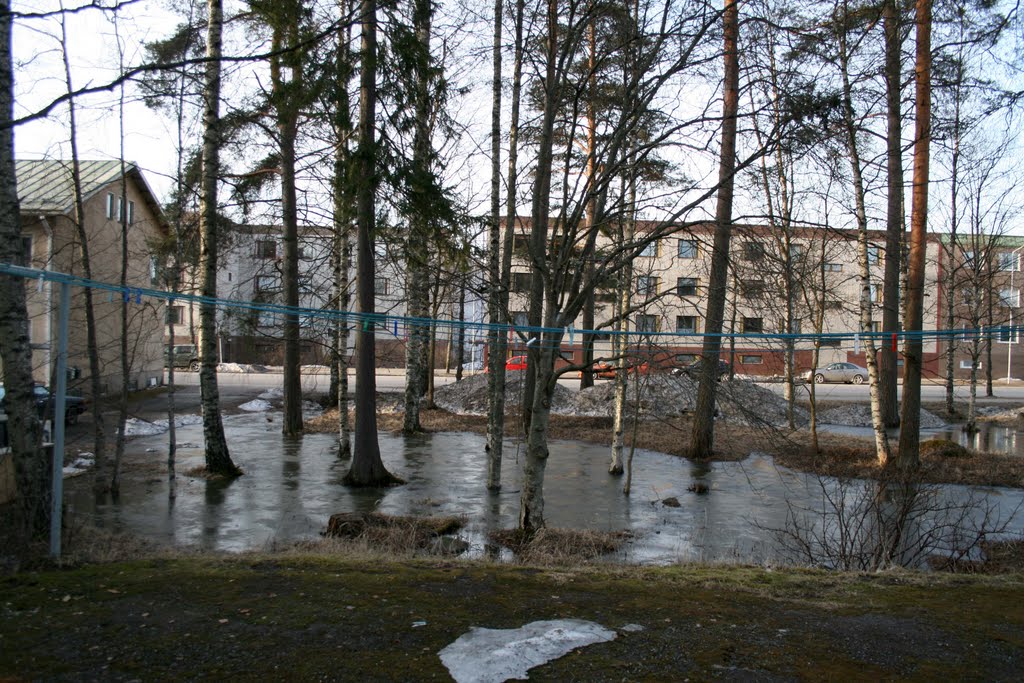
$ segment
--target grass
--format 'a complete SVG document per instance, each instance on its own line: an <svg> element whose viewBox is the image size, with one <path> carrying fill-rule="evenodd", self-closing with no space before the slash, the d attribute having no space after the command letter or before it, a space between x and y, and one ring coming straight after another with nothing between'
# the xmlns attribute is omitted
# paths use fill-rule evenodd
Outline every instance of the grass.
<svg viewBox="0 0 1024 683"><path fill-rule="evenodd" d="M579 567L550 568L483 563L357 560L328 555L300 556L253 554L221 558L162 558L46 569L7 577L0 584L0 679L51 679L214 678L219 679L450 680L436 653L474 626L512 628L540 619L575 618L593 620L620 633L614 641L585 648L531 671L531 680L670 680L719 678L917 679L973 677L982 671L987 680L1014 679L1024 664L1024 576L976 577L895 573L865 576L814 571L695 565L659 568Z"/></svg>

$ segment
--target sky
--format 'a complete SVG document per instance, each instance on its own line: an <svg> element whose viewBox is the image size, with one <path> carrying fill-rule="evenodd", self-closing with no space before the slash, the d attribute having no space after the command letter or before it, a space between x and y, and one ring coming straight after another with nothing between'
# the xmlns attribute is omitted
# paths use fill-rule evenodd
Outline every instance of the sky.
<svg viewBox="0 0 1024 683"><path fill-rule="evenodd" d="M97 86L111 81L120 73L119 60L131 65L143 62L141 44L165 36L181 20L157 0L129 0L114 22L113 13L87 10L67 15L68 48L74 87ZM486 213L489 176L487 127L489 118L489 72L479 54L468 71L457 76L458 83L470 85L470 94L455 94L454 110L464 127L450 141L453 160L449 180L472 213ZM17 20L14 33L16 88L15 117L32 114L66 91L61 58L59 21L53 18ZM146 107L129 86L124 111L124 158L137 163L159 198L168 196L176 163L174 127L167 117ZM121 123L118 107L119 90L82 97L77 103L79 156L84 159L115 159L120 157ZM61 104L49 116L17 126L15 133L16 154L20 158L70 158L68 107ZM231 67L234 77L225 79L224 101L236 101L260 83L260 65L243 64ZM939 152L933 144L933 169L932 230L942 228L945 195ZM61 6L58 0L14 0L15 11L55 11ZM326 214L317 208L327 205L314 191L306 199L307 223L324 222ZM691 162L691 174L708 178L714 177L713 154ZM465 43L483 39L487 16L480 15L476 31L451 34ZM1024 221L1015 218L1009 231L1024 235ZM229 37L225 50L246 50L248 45L232 43ZM85 4L90 0L64 0L69 7ZM228 15L239 2L228 0L226 10ZM185 0L165 0L169 6L181 6ZM736 212L745 213L741 193ZM1024 202L1013 191L1010 198L1015 202ZM123 46L123 57L119 57L118 42ZM903 136L913 135L909 125ZM110 5L117 0L102 0ZM462 66L452 59L450 65Z"/></svg>

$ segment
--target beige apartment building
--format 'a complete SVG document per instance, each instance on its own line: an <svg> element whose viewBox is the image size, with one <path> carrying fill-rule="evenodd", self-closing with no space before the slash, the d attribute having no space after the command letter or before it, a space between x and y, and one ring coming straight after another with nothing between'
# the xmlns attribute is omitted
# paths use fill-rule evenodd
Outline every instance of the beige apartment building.
<svg viewBox="0 0 1024 683"><path fill-rule="evenodd" d="M80 161L81 186L84 199L83 225L93 281L118 284L121 276L122 225L127 224L128 263L127 286L153 288L156 283L155 261L151 255L168 232L158 203L137 165L126 163L122 180L122 166L120 160ZM76 226L71 162L54 160L18 160L16 166L25 262L34 268L84 276L83 243ZM138 388L162 382L163 363L162 326L165 307L163 301L94 288L93 297L101 378L105 391L114 391L121 385L121 306L127 297L129 329L128 342L129 387ZM60 285L42 281L26 282L34 378L41 383L51 383L56 360ZM68 353L69 389L87 395L90 389L86 337L85 295L83 287L72 287Z"/></svg>
<svg viewBox="0 0 1024 683"><path fill-rule="evenodd" d="M870 336L861 334L859 299L861 291L857 233L808 227L791 230L788 239L762 226L739 225L732 235L722 354L738 374L774 375L783 373L785 343L781 335L792 336L797 370L811 368L816 342L821 341L819 365L841 360L864 364L864 349ZM632 263L631 310L628 315L630 352L641 362L647 360L663 366L685 365L695 359L702 346L710 269L713 225L685 226L651 243ZM885 233L872 231L869 235L870 296L872 303L872 331L880 334ZM520 251L513 267L511 308L517 326L525 326L530 273L524 251L528 222L521 220ZM937 329L940 244L936 237L928 238L924 329ZM610 356L614 291L597 290L595 327L599 332L595 356ZM562 354L580 363L582 335L574 332L563 343ZM924 348L926 373L937 370L938 342L926 338ZM651 229L650 224L638 224L638 238ZM582 319L577 319L573 327L582 329Z"/></svg>

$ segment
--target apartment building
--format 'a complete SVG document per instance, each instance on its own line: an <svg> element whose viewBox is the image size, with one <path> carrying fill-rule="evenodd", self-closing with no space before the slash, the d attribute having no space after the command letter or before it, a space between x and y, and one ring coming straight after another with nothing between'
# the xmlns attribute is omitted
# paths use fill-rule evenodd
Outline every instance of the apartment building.
<svg viewBox="0 0 1024 683"><path fill-rule="evenodd" d="M121 281L122 231L127 235L128 260L125 276L129 287L152 288L156 281L155 263L151 256L154 246L168 235L160 206L138 166L114 160L81 160L79 166L83 206L81 222L93 280L112 284ZM59 160L17 160L16 169L25 263L31 267L84 276L83 242L76 217L71 161ZM156 301L99 290L92 291L101 384L106 392L118 389L122 381L121 306L127 302L129 331L128 386L138 388L162 381L163 357L161 325L163 305ZM44 281L26 283L30 341L33 352L33 376L41 383L51 383L56 360L58 326L57 315L60 287ZM72 390L87 394L91 389L87 349L84 288L72 288L67 362Z"/></svg>
<svg viewBox="0 0 1024 683"><path fill-rule="evenodd" d="M788 236L761 226L736 225L731 242L722 354L740 374L773 375L783 372L785 345L782 334L792 337L797 368L811 368L816 341L820 343L820 364L838 361L863 362L867 337L861 338L859 299L861 295L858 236L855 232L803 227L791 230ZM688 364L700 351L704 332L713 235L712 224L681 227L652 242L632 261L631 309L628 315L630 354L649 359L661 365ZM511 305L516 326L526 326L526 297L531 277L525 252L528 221L520 220L517 257L513 268ZM880 332L885 234L874 231L867 236L873 332ZM924 328L937 329L940 242L935 237L928 238ZM595 327L599 331L595 354L610 357L614 288L597 289ZM562 347L563 354L580 362L582 334L571 334ZM929 338L924 347L926 371L936 371L939 345ZM639 223L636 238L641 241L654 224ZM608 238L600 238L597 249L607 246ZM578 317L573 326L581 330L583 321Z"/></svg>

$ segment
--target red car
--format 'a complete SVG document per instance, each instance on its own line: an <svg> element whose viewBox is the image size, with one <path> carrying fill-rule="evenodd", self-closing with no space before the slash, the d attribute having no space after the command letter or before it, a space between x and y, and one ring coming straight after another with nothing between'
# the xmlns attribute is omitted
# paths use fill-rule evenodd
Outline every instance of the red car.
<svg viewBox="0 0 1024 683"><path fill-rule="evenodd" d="M523 355L513 356L506 361L505 367L506 371L514 371L525 370L527 367L527 356Z"/></svg>

